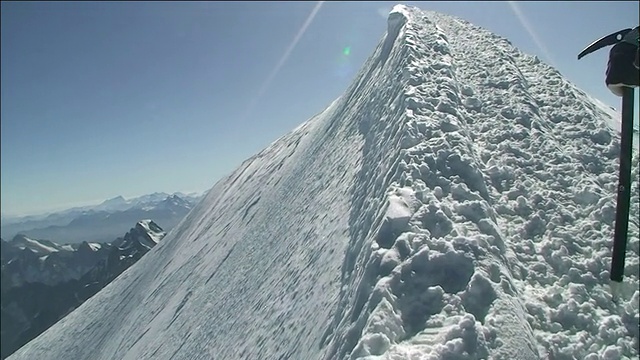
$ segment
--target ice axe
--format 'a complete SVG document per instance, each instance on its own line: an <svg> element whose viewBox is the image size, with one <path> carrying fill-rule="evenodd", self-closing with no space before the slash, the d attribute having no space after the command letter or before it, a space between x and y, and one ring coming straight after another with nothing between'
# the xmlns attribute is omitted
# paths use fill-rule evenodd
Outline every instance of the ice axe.
<svg viewBox="0 0 640 360"><path fill-rule="evenodd" d="M627 28L608 35L601 38L595 41L585 48L578 56L578 60L587 55L591 53L604 47L613 45L623 40L623 39L633 28Z"/></svg>
<svg viewBox="0 0 640 360"><path fill-rule="evenodd" d="M619 171L619 182L617 196L617 202L611 268L610 276L612 291L615 301L623 280L627 241L630 199L631 169L633 134L634 87L624 86L622 96L621 146L619 160L620 164ZM578 55L578 60L586 55L605 47L617 44L622 41L628 33L635 29L627 28L603 37L597 40L588 46Z"/></svg>

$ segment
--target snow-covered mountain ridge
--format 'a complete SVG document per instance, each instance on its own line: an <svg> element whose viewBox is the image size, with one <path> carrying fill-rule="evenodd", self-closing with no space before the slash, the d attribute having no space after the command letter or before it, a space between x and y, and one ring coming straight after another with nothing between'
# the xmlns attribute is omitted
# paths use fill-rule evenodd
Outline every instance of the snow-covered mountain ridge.
<svg viewBox="0 0 640 360"><path fill-rule="evenodd" d="M607 288L617 181L618 140L611 115L552 68L516 49L506 40L456 18L397 5L389 16L387 33L346 92L328 108L241 165L233 174L217 183L208 194L157 247L81 307L14 354L10 359L211 359L621 359L638 357L638 152L634 152L631 219L626 274L627 285L618 304L613 302Z"/></svg>
<svg viewBox="0 0 640 360"><path fill-rule="evenodd" d="M3 223L2 235L12 237L16 234L22 234L32 238L47 239L61 243L75 243L84 241L101 242L110 242L128 230L132 223L135 223L142 219L152 219L163 226L168 231L182 219L201 198L193 194L187 196L179 193L171 195L164 193L155 193L127 200L120 196L106 201L97 206L91 207L70 209L62 212L51 214L44 218L35 218L14 219L12 223Z"/></svg>
<svg viewBox="0 0 640 360"><path fill-rule="evenodd" d="M86 243L67 245L60 245L50 241L33 239L20 235L9 242L1 240L2 250L1 273L2 277L1 306L2 319L1 332L2 347L0 357L4 358L48 328L102 288L142 257L164 237L165 232L151 220L142 220L123 236L112 243Z"/></svg>
<svg viewBox="0 0 640 360"><path fill-rule="evenodd" d="M146 253L155 246L163 239L166 234L166 232L151 220L147 219L138 222L135 227L131 230L122 238L117 239L112 245L119 247L122 250L128 252L130 257L140 252Z"/></svg>
<svg viewBox="0 0 640 360"><path fill-rule="evenodd" d="M20 286L25 283L41 283L51 286L74 279L77 280L92 268L100 261L106 258L111 246L107 244L84 242L72 245L68 244L62 245L46 240L32 239L23 235L17 235L11 242L2 241L2 263L3 280L7 282L2 288Z"/></svg>
<svg viewBox="0 0 640 360"><path fill-rule="evenodd" d="M135 256L138 252L145 253L155 246L167 234L156 223L149 219L139 221L124 237L117 238L111 243L98 243L86 242L61 245L48 240L32 239L23 235L18 235L9 242L2 241L2 268L11 277L11 282L2 286L19 286L25 283L32 283L37 282L52 286L58 283L80 278L100 262L106 259L114 246L127 253L127 256Z"/></svg>

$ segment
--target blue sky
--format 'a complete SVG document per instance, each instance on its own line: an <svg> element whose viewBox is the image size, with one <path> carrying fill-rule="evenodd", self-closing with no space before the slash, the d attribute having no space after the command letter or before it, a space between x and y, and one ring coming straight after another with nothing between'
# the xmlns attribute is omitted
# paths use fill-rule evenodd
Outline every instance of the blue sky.
<svg viewBox="0 0 640 360"><path fill-rule="evenodd" d="M1 2L1 210L3 215L33 213L91 203L120 195L131 197L158 191L205 191L240 163L321 110L342 93L386 31L386 14L396 2L326 2L319 6L311 2ZM515 7L508 2L405 2L418 7L458 16L509 39L516 47L555 66L570 81L609 105L618 107L619 99L608 92L603 83L608 50L602 50L577 61L576 54L593 40L620 29L638 25L638 1L608 2L518 2Z"/></svg>

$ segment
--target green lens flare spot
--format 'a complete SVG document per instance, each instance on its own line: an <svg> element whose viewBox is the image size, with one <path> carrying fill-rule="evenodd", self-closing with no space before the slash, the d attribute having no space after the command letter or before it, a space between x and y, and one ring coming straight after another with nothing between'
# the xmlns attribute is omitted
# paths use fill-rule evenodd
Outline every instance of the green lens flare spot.
<svg viewBox="0 0 640 360"><path fill-rule="evenodd" d="M349 56L351 51L351 48L350 47L346 47L343 49L343 53L345 56Z"/></svg>

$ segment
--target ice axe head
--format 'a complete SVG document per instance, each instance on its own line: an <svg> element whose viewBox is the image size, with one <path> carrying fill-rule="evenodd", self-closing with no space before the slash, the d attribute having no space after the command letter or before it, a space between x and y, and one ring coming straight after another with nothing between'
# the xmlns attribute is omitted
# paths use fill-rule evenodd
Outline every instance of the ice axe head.
<svg viewBox="0 0 640 360"><path fill-rule="evenodd" d="M628 33L634 29L631 28L627 28L614 33L610 34L595 41L584 49L578 56L578 60L585 56L604 47L613 45L623 40Z"/></svg>

